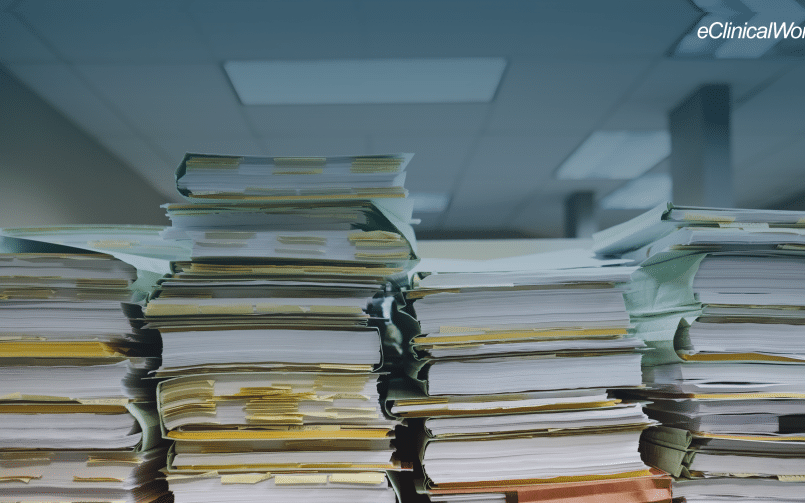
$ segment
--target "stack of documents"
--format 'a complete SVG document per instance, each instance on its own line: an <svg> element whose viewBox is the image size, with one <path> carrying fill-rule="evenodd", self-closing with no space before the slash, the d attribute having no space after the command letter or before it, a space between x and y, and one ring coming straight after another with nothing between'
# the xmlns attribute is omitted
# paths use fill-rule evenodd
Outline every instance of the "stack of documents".
<svg viewBox="0 0 805 503"><path fill-rule="evenodd" d="M137 269L106 254L36 252L0 254L0 445L0 481L4 497L17 501L65 501L74 502L117 501L152 502L167 494L167 485L158 470L165 465L166 450L158 447L160 440L153 385L142 379L159 365L159 339L130 325L121 303L130 301L130 287L137 277Z"/></svg>
<svg viewBox="0 0 805 503"><path fill-rule="evenodd" d="M407 194L404 188L405 168L414 154L404 154L373 156L309 157L246 157L188 154L177 171L177 187L180 193L192 201L215 200L277 202L289 201L309 201L366 200L384 198L403 198Z"/></svg>
<svg viewBox="0 0 805 503"><path fill-rule="evenodd" d="M718 498L789 502L800 498L805 471L805 275L805 249L800 242L805 232L805 213L756 210L663 207L595 236L598 252L643 260L626 297L637 332L655 350L645 359L644 380L650 389L630 395L651 401L645 411L664 426L645 431L641 447L645 461L680 478L677 492L691 501L711 501Z"/></svg>
<svg viewBox="0 0 805 503"><path fill-rule="evenodd" d="M147 326L162 333L163 354L157 398L164 437L176 441L168 459L169 483L177 502L226 501L395 501L396 497L384 471L401 468L392 441L399 421L385 417L378 388L383 360L384 307L389 280L405 279L416 258L410 223L411 208L401 185L410 155L344 158L247 158L188 154L177 172L177 187L192 203L166 206L172 225L163 232L164 240L188 245L190 258L173 262L172 273L160 282L145 308Z"/></svg>
<svg viewBox="0 0 805 503"><path fill-rule="evenodd" d="M641 460L638 450L639 433L652 423L636 403L624 403L610 396L607 389L640 387L640 365L642 342L628 335L629 321L620 284L628 280L634 268L595 266L540 269L540 255L530 257L530 270L504 270L505 264L478 264L470 271L426 275L407 295L421 332L410 340L415 358L409 368L410 381L393 391L391 412L404 418L422 418L421 459L426 480L423 487L435 501L501 501L504 494L517 492L521 501L555 498L565 490L588 496L598 493L597 484L602 481L611 488L607 501L621 501L618 495L641 490L654 495L642 501L661 501L671 497L666 482L656 482L657 473L651 473Z"/></svg>

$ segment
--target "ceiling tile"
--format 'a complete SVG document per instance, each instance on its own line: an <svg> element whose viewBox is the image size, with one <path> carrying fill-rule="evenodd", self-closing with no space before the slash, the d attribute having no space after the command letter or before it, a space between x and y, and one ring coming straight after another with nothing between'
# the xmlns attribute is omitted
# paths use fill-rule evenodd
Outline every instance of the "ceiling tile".
<svg viewBox="0 0 805 503"><path fill-rule="evenodd" d="M634 91L602 125L602 129L666 129L668 125L668 113L699 87L709 83L726 83L731 85L733 99L743 98L752 90L785 69L790 63L777 61L735 60L697 61L661 60L651 71ZM752 118L769 115L769 111L762 106L758 107L753 104L760 98L769 95L769 89L765 89L757 96L742 104L736 105L733 114L733 129L741 130L747 117Z"/></svg>
<svg viewBox="0 0 805 503"><path fill-rule="evenodd" d="M732 162L734 168L736 172L750 170L758 162L772 154L780 148L784 148L792 143L796 135L792 133L787 135L773 134L737 132L733 130L733 136L731 140Z"/></svg>
<svg viewBox="0 0 805 503"><path fill-rule="evenodd" d="M193 28L179 2L162 0L141 0L134 2L127 2L100 0L66 1L62 0L38 0L24 2L16 9L36 30L38 34L59 50L59 54L67 61L76 63L121 62L153 63L158 62L198 62L211 60L208 50Z"/></svg>
<svg viewBox="0 0 805 503"><path fill-rule="evenodd" d="M588 133L600 123L624 95L626 91L650 65L651 61L645 58L588 61L558 60L545 64L538 61L520 58L511 60L503 79L488 126L488 132L553 132Z"/></svg>
<svg viewBox="0 0 805 503"><path fill-rule="evenodd" d="M361 155L368 154L368 143L366 135L358 135L344 134L340 135L311 133L310 135L299 135L273 136L261 139L261 146L270 156L327 156L350 155Z"/></svg>
<svg viewBox="0 0 805 503"><path fill-rule="evenodd" d="M446 131L453 133L477 134L481 129L490 106L489 104L415 104L411 105L333 105L311 106L304 105L294 106L249 106L244 108L254 129L264 136L298 134L302 135L311 134L354 133L358 134L375 133L381 134L400 133L414 134L424 132L442 133Z"/></svg>
<svg viewBox="0 0 805 503"><path fill-rule="evenodd" d="M788 198L802 192L805 188L803 181L803 159L805 159L805 136L800 136L797 140L778 148L769 155L761 159L750 167L738 170L734 173L735 197L739 206L748 207L764 207Z"/></svg>
<svg viewBox="0 0 805 503"><path fill-rule="evenodd" d="M223 74L223 70L218 65L77 65L77 69L91 86L99 92L123 114L128 122L144 136L174 136L178 133L185 135L196 134L207 137L222 135L226 137L241 136L249 137L251 133L240 111L233 92Z"/></svg>
<svg viewBox="0 0 805 503"><path fill-rule="evenodd" d="M209 1L193 2L190 14L203 37L207 40L212 52L217 58L230 60L245 59L319 59L364 57L366 50L365 36L363 38L356 2L351 0L287 1L268 0L231 2Z"/></svg>
<svg viewBox="0 0 805 503"><path fill-rule="evenodd" d="M656 64L635 89L603 124L603 129L667 129L667 116L669 111L702 85L710 83L729 83L732 88L733 99L738 99L743 97L758 85L786 68L787 63L776 61L728 60L689 61L663 59ZM736 126L740 120L739 110L747 105L737 106L733 120Z"/></svg>
<svg viewBox="0 0 805 503"><path fill-rule="evenodd" d="M467 158L476 139L468 135L464 136L431 135L405 136L392 135L388 136L372 135L370 139L371 147L371 153L382 153L411 152L415 154L407 169L406 187L411 191L428 192L450 193L456 180L464 169Z"/></svg>
<svg viewBox="0 0 805 503"><path fill-rule="evenodd" d="M549 201L562 200L567 193L580 190L609 191L623 182L594 180L557 180L553 178L554 169L585 139L582 135L537 134L517 136L484 136L478 143L477 148L453 196L453 200L443 227L450 229L467 225L487 208L495 208L495 215L483 217L487 223L495 219L518 219L514 221L505 222L505 227L514 228L515 224L524 229L531 219L523 213L533 200L540 199ZM532 230L537 229L531 224L527 225Z"/></svg>
<svg viewBox="0 0 805 503"><path fill-rule="evenodd" d="M512 227L509 217L516 208L516 204L513 200L507 199L508 192L504 190L493 190L488 193L473 194L465 191L454 197L454 201L451 205L448 215L441 223L439 228L447 230L476 230L511 229Z"/></svg>
<svg viewBox="0 0 805 503"><path fill-rule="evenodd" d="M55 62L57 58L48 47L27 28L19 20L14 14L0 11L0 60L6 63L13 62Z"/></svg>
<svg viewBox="0 0 805 503"><path fill-rule="evenodd" d="M779 61L745 60L681 60L663 59L654 67L630 97L630 101L653 101L659 108L663 106L674 107L701 85L711 83L729 83L732 87L733 98L740 98L766 79L787 67L790 63Z"/></svg>
<svg viewBox="0 0 805 503"><path fill-rule="evenodd" d="M685 0L673 0L649 2L637 0L621 0L605 2L594 0L560 0L533 2L502 0L399 1L366 1L362 3L366 18L368 43L371 56L420 56L547 55L553 58L575 56L588 58L609 55L627 56L652 55L665 51L699 16L698 10Z"/></svg>
<svg viewBox="0 0 805 503"><path fill-rule="evenodd" d="M668 128L668 119L666 110L667 106L657 107L655 103L646 101L631 101L629 100L620 105L601 125L600 129L607 130L664 130Z"/></svg>
<svg viewBox="0 0 805 503"><path fill-rule="evenodd" d="M511 217L510 225L515 229L535 235L546 237L564 237L564 198L557 195L527 198L517 209L517 214Z"/></svg>
<svg viewBox="0 0 805 503"><path fill-rule="evenodd" d="M481 186L485 183L505 179L521 186L534 187L543 186L553 180L553 173L560 163L581 144L586 136L565 134L546 134L508 136L498 135L484 135L479 141L474 155L467 166L464 182Z"/></svg>
<svg viewBox="0 0 805 503"><path fill-rule="evenodd" d="M733 115L733 129L739 133L760 134L775 132L782 134L805 131L805 121L803 121L803 112L805 108L805 69L799 64L738 108Z"/></svg>
<svg viewBox="0 0 805 503"><path fill-rule="evenodd" d="M125 136L134 134L132 129L126 124L96 95L83 82L66 64L11 64L8 69L24 82L35 92L77 125L90 134L98 138L109 135Z"/></svg>
<svg viewBox="0 0 805 503"><path fill-rule="evenodd" d="M156 190L166 198L166 202L181 201L181 197L176 190L174 173L178 163L173 163L164 158L164 153L156 151L142 139L135 137L106 137L103 141L110 151L130 166L151 184Z"/></svg>

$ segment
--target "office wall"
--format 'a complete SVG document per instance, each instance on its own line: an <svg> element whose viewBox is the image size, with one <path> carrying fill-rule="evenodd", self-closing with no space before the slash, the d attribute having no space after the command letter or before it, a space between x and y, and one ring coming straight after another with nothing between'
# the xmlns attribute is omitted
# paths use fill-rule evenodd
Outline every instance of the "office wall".
<svg viewBox="0 0 805 503"><path fill-rule="evenodd" d="M0 66L0 227L96 223L168 224L161 205L166 199L136 173L13 77Z"/></svg>

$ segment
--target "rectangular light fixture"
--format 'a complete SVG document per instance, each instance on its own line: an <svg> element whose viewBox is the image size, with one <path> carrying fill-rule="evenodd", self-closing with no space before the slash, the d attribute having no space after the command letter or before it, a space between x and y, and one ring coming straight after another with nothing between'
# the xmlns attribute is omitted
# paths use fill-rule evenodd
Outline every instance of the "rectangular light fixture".
<svg viewBox="0 0 805 503"><path fill-rule="evenodd" d="M604 209L648 209L653 208L667 201L671 201L672 195L672 182L671 175L667 173L651 173L631 181L607 195L601 200L600 207Z"/></svg>
<svg viewBox="0 0 805 503"><path fill-rule="evenodd" d="M372 59L293 61L226 61L223 66L243 105L304 105L351 104L455 103L484 103L493 100L507 62L502 57L475 57L471 58L414 59Z"/></svg>
<svg viewBox="0 0 805 503"><path fill-rule="evenodd" d="M410 192L407 197L412 201L414 213L442 213L447 207L450 200L449 194L445 193L417 192Z"/></svg>
<svg viewBox="0 0 805 503"><path fill-rule="evenodd" d="M641 175L670 155L671 145L669 132L665 131L595 131L556 169L555 177L559 179L632 179Z"/></svg>

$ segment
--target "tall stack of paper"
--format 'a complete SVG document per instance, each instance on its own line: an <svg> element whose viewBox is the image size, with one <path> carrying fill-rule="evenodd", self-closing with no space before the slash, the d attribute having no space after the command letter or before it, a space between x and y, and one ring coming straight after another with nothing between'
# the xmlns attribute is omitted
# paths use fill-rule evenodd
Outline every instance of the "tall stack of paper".
<svg viewBox="0 0 805 503"><path fill-rule="evenodd" d="M596 247L600 253L635 258L643 262L627 297L639 335L656 348L643 375L650 389L635 395L652 401L646 412L664 425L645 432L641 448L646 461L679 477L674 493L691 501L735 500L743 498L753 501L800 501L805 487L805 285L805 213L762 210L737 210L664 206L596 236Z"/></svg>
<svg viewBox="0 0 805 503"><path fill-rule="evenodd" d="M670 498L669 482L650 472L640 459L638 441L641 431L651 424L638 404L624 403L610 396L607 390L641 385L640 364L642 342L628 335L629 322L620 284L628 280L634 268L601 266L593 260L590 267L571 267L579 263L541 270L539 254L526 261L479 263L470 271L426 275L408 295L421 331L410 343L416 357L409 370L409 388L395 391L391 412L406 418L425 418L420 457L426 479L424 488L433 501L502 501L507 493L518 493L518 502L561 498L571 493L581 498L607 494L601 501L662 501Z"/></svg>
<svg viewBox="0 0 805 503"><path fill-rule="evenodd" d="M168 459L169 483L177 502L215 501L396 501L384 471L401 468L392 443L397 422L384 416L378 390L382 361L382 307L389 278L404 278L415 257L408 205L401 185L409 155L338 158L248 158L188 154L177 173L177 187L193 203L167 205L172 226L164 232L164 239L190 243L191 259L174 263L173 274L163 280L146 305L147 326L162 333L163 351L158 399L164 437L176 441Z"/></svg>
<svg viewBox="0 0 805 503"><path fill-rule="evenodd" d="M130 300L136 269L107 255L70 253L0 253L0 489L3 501L44 501L89 502L115 501L152 502L167 494L167 485L158 470L165 465L166 450L158 447L160 440L153 386L142 378L159 364L159 340L132 327L120 304Z"/></svg>

